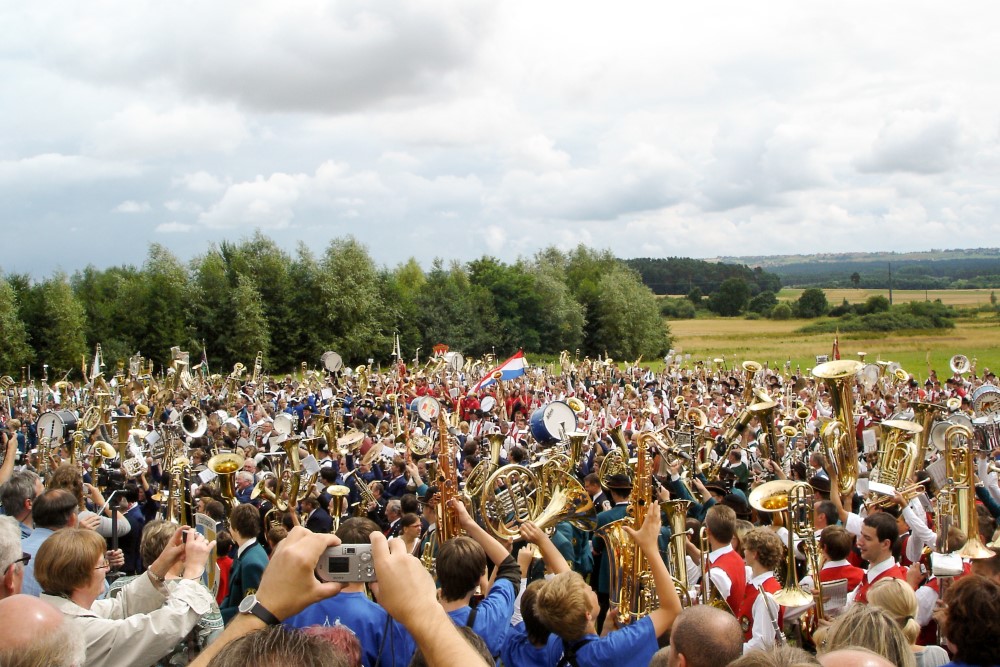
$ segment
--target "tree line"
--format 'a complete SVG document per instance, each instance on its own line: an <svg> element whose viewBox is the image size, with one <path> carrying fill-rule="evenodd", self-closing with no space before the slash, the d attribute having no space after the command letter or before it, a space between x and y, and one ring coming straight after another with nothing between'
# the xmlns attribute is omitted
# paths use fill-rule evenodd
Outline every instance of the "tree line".
<svg viewBox="0 0 1000 667"><path fill-rule="evenodd" d="M266 371L288 372L304 361L314 368L324 350L336 350L347 363L390 362L394 336L398 334L406 362L419 347L421 360L429 357L435 344L444 343L468 356L494 352L500 357L522 348L528 353L557 355L562 349L623 359L662 357L670 345L669 329L661 318L656 297L636 272L608 252L580 246L567 252L551 247L508 265L488 255L468 262L435 260L427 271L414 258L393 268L378 266L363 245L352 237L333 239L320 255L301 243L292 255L260 232L239 242L223 242L184 264L162 245L152 243L142 266L125 265L101 269L91 266L69 275L60 272L38 281L20 273L0 278L0 372L19 378L22 366L30 365L36 378L46 362L50 377L71 371L78 378L84 358L88 366L98 342L109 365L137 353L165 365L175 344L189 351L195 364L204 347L213 372L226 372L236 362L251 363L258 350L263 351Z"/></svg>
<svg viewBox="0 0 1000 667"><path fill-rule="evenodd" d="M777 293L781 288L782 284L780 276L757 267L752 269L744 264L713 262L689 258L672 257L668 258L640 258L625 260L626 264L637 271L646 285L658 295L715 294L726 280L738 279L747 284L753 296L761 292Z"/></svg>

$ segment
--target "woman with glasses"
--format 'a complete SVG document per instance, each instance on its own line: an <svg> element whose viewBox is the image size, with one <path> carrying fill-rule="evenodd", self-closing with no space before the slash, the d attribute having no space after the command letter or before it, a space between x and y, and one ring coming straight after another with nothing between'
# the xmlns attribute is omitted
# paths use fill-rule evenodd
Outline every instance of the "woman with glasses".
<svg viewBox="0 0 1000 667"><path fill-rule="evenodd" d="M70 528L57 531L42 544L35 560L35 576L43 591L42 599L55 606L85 639L87 667L153 665L188 634L202 616L212 610L212 594L200 582L212 545L192 529L182 527L177 529L162 552L145 573L127 584L114 599L99 600L109 566L105 556L105 542L96 532L84 529ZM183 559L182 579L165 583L166 574Z"/></svg>

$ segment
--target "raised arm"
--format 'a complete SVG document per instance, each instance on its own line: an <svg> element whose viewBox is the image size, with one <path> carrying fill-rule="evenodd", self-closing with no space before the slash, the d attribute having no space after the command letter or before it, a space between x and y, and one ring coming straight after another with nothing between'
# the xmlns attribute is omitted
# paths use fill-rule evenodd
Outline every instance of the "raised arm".
<svg viewBox="0 0 1000 667"><path fill-rule="evenodd" d="M660 604L659 608L649 614L658 637L670 628L682 609L680 600L668 570L659 552L658 541L661 525L660 511L658 503L651 503L642 526L638 532L625 525L625 529L642 551L648 561Z"/></svg>

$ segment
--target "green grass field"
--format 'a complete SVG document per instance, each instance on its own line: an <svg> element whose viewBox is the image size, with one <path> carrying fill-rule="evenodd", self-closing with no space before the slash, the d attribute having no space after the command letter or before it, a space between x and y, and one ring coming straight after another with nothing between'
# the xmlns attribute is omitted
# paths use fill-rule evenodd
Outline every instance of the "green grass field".
<svg viewBox="0 0 1000 667"><path fill-rule="evenodd" d="M801 334L794 331L809 321L803 320L774 321L736 318L707 318L688 320L674 320L669 322L676 352L692 354L692 360L724 357L730 367L748 359L776 366L791 358L793 369L798 365L804 370L815 365L815 356L831 354L834 334ZM857 351L867 352L866 361L884 360L897 361L920 381L928 376L928 362L940 375L949 376L948 361L954 354L963 354L971 359L976 358L979 372L985 368L1000 369L1000 322L993 316L982 314L976 318L961 318L952 330L897 333L889 335L863 334L840 334L841 357L857 359ZM829 290L837 294L850 290ZM990 300L986 291L986 304Z"/></svg>

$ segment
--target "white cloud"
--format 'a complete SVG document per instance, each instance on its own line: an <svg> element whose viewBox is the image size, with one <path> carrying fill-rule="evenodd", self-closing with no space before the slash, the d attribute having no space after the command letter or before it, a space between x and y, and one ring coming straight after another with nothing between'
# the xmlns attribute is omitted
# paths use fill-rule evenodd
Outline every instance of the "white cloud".
<svg viewBox="0 0 1000 667"><path fill-rule="evenodd" d="M193 230L194 226L189 224L172 221L174 222L162 223L155 228L155 232L161 234L176 234L187 233Z"/></svg>
<svg viewBox="0 0 1000 667"><path fill-rule="evenodd" d="M185 188L196 193L217 193L224 189L226 184L219 178L205 171L199 171L185 174L179 178L174 179L174 184Z"/></svg>
<svg viewBox="0 0 1000 667"><path fill-rule="evenodd" d="M249 229L259 228L265 230L283 229L289 225L294 217L294 205L300 197L308 178L303 175L292 175L277 173L267 178L257 177L254 181L232 184L226 191L221 200L199 216L200 222L212 228Z"/></svg>
<svg viewBox="0 0 1000 667"><path fill-rule="evenodd" d="M115 114L109 119L97 125L89 143L94 154L120 157L152 159L194 153L229 152L238 147L248 136L249 132L240 113L231 108L213 107L204 105L175 107L164 111L156 111L143 104L133 104Z"/></svg>
<svg viewBox="0 0 1000 667"><path fill-rule="evenodd" d="M132 200L127 200L122 202L112 210L115 212L131 214L138 213L144 213L150 211L151 207L147 201L139 202Z"/></svg>
<svg viewBox="0 0 1000 667"><path fill-rule="evenodd" d="M960 146L960 131L958 119L951 113L930 113L918 110L908 110L892 114L882 127L872 147L871 154L858 161L859 168L864 171L875 172L910 172L922 174L931 174L943 172L954 166Z"/></svg>
<svg viewBox="0 0 1000 667"><path fill-rule="evenodd" d="M8 185L22 187L51 187L61 185L134 178L141 174L142 168L136 164L125 162L104 160L86 156L46 153L18 159L0 160L0 186Z"/></svg>

